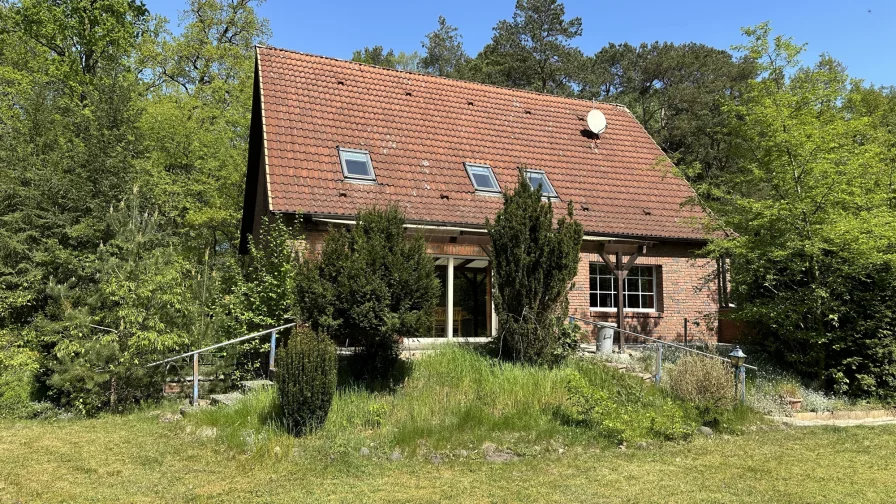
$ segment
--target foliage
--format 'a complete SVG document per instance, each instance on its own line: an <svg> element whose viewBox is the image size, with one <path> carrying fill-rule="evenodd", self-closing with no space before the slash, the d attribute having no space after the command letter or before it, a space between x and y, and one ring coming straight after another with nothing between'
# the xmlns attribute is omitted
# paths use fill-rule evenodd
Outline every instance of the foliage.
<svg viewBox="0 0 896 504"><path fill-rule="evenodd" d="M649 439L668 440L686 439L693 434L694 426L686 420L686 414L691 413L680 405L669 402L663 403L657 411L644 411L641 401L620 401L618 397L611 396L609 392L589 385L579 373L571 373L567 385L568 398L561 409L561 413L567 421L594 429L602 436L618 444Z"/></svg>
<svg viewBox="0 0 896 504"><path fill-rule="evenodd" d="M568 302L567 293L577 271L583 228L573 217L572 202L569 203L566 215L558 219L555 231L553 206L550 201L542 202L540 188L531 188L521 170L515 191L504 195L504 205L488 228L492 244L491 254L494 265L495 304L501 330L501 344L510 359L532 363L555 363L560 349L560 327L566 315Z"/></svg>
<svg viewBox="0 0 896 504"><path fill-rule="evenodd" d="M148 144L148 153L140 160L138 180L150 197L151 203L172 220L172 229L181 235L186 250L198 258L210 251L216 268L232 254L238 240L238 226L243 196L254 68L255 44L265 43L271 33L267 21L257 16L254 7L262 2L244 0L190 0L181 17L181 31L176 37L165 31L148 57L146 109L139 124Z"/></svg>
<svg viewBox="0 0 896 504"><path fill-rule="evenodd" d="M803 376L825 384L826 389L855 396L891 396L896 390L896 254L896 214L893 202L893 141L880 126L883 118L855 113L858 108L885 111L885 107L867 107L870 91L849 80L841 64L824 55L813 67L800 66L803 47L782 36L772 38L767 24L744 30L749 42L740 49L757 62L761 77L748 85L741 97L725 106L735 120L727 128L743 167L727 175L713 207L724 223L739 234L710 246L709 253L730 256L732 295L740 319L747 322L771 354Z"/></svg>
<svg viewBox="0 0 896 504"><path fill-rule="evenodd" d="M336 347L328 337L305 329L294 332L287 346L281 353L276 377L277 389L286 427L293 435L303 435L318 429L326 420L336 389L337 367Z"/></svg>
<svg viewBox="0 0 896 504"><path fill-rule="evenodd" d="M195 300L192 296L192 273L186 263L173 252L165 235L159 231L157 215L141 210L136 195L127 206L123 204L109 213L109 226L113 231L113 239L101 245L89 276L96 279L96 284L81 285L71 282L51 285L52 309L40 327L39 345L47 350L49 376L46 382L51 397L61 405L73 407L86 414L94 414L104 409L117 409L161 392L160 373L144 370L151 359L184 346L192 340L187 330L195 318Z"/></svg>
<svg viewBox="0 0 896 504"><path fill-rule="evenodd" d="M265 216L262 221L257 237L250 239L249 246L248 265L242 278L235 281L236 285L229 295L228 303L233 322L238 325L241 332L252 332L282 325L296 310L296 285L299 266L299 252L297 248L302 239L301 235L292 228L288 227L281 216Z"/></svg>
<svg viewBox="0 0 896 504"><path fill-rule="evenodd" d="M582 35L582 22L580 17L565 19L565 6L556 0L517 0L511 20L500 20L493 29L493 38L464 70L472 80L508 87L527 89L554 94L572 94L575 76L581 71L584 58L580 50L569 43Z"/></svg>
<svg viewBox="0 0 896 504"><path fill-rule="evenodd" d="M710 183L718 176L733 170L737 163L724 129L731 119L722 106L727 97L737 96L755 75L754 60L746 55L736 58L727 51L696 43L653 42L638 45L609 43L588 60L589 68L582 79L578 92L579 96L624 104L691 181L700 182L709 190L715 187Z"/></svg>
<svg viewBox="0 0 896 504"><path fill-rule="evenodd" d="M677 360L674 365L668 366L664 383L671 391L697 407L700 411L707 412L717 409L732 408L735 403L733 374L730 366L722 361L697 355L686 355Z"/></svg>
<svg viewBox="0 0 896 504"><path fill-rule="evenodd" d="M420 61L420 69L434 75L451 77L456 75L462 65L469 59L465 52L461 41L462 37L458 32L457 28L447 23L445 16L439 16L438 23L438 29L426 35L426 41L422 42L424 54Z"/></svg>
<svg viewBox="0 0 896 504"><path fill-rule="evenodd" d="M31 404L35 374L39 371L38 358L37 354L15 343L11 335L4 330L0 330L0 417L25 417L32 408Z"/></svg>
<svg viewBox="0 0 896 504"><path fill-rule="evenodd" d="M366 47L361 50L357 50L353 52L352 61L388 68L407 71L419 71L421 64L421 56L415 51L411 53L400 52L396 55L392 49L385 51L382 46L377 45L372 47Z"/></svg>
<svg viewBox="0 0 896 504"><path fill-rule="evenodd" d="M439 286L432 260L427 254L424 239L420 234L409 237L404 227L404 216L396 206L384 210L374 209L363 211L357 216L357 224L349 231L334 228L326 237L319 257L312 257L302 263L297 289L301 314L314 330L329 335L340 344L346 342L360 348L360 372L371 378L388 378L398 362L400 338L422 337L430 333L434 308L439 294Z"/></svg>
<svg viewBox="0 0 896 504"><path fill-rule="evenodd" d="M82 411L126 403L135 361L195 341L214 340L228 315L218 303L238 270L235 247L244 173L254 54L252 45L267 36L266 22L256 17L250 0L191 1L178 36L170 36L164 19L151 14L142 2L130 0L25 0L0 3L0 166L0 328L10 336L12 348L39 355L35 396L73 405L80 399L64 397L71 386L88 395L87 370L99 369L100 396L84 397ZM139 201L139 220L132 219L131 205ZM108 326L117 333L90 328L89 324ZM138 186L140 198L127 196ZM127 210L116 209L124 199Z"/></svg>
<svg viewBox="0 0 896 504"><path fill-rule="evenodd" d="M248 265L242 274L238 273L226 282L232 287L217 302L218 315L226 321L222 328L227 333L235 336L252 333L281 326L289 322L297 310L296 291L299 263L299 254L297 247L301 240L300 234L285 224L281 216L264 216L256 238L250 237L249 245ZM269 351L270 344L260 339L255 339L227 347L226 352L233 363L232 378L237 380L263 376L262 362Z"/></svg>
<svg viewBox="0 0 896 504"><path fill-rule="evenodd" d="M32 323L48 307L47 286L51 278L91 282L85 273L96 258L96 244L109 238L105 222L109 206L121 200L129 192L142 143L136 123L140 113L138 68L130 57L152 37L154 22L142 4L126 0L72 0L61 2L32 0L0 4L0 80L3 86L0 143L0 325L19 329Z"/></svg>

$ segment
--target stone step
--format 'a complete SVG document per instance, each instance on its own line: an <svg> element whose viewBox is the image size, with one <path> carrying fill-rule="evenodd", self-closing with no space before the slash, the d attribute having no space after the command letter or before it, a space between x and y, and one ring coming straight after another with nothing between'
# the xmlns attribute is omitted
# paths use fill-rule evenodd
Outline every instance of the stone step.
<svg viewBox="0 0 896 504"><path fill-rule="evenodd" d="M230 406L236 403L240 398L244 397L242 393L232 392L234 393L220 394L214 394L210 396L210 403L212 406L219 405L223 405Z"/></svg>
<svg viewBox="0 0 896 504"><path fill-rule="evenodd" d="M243 393L248 393L252 391L266 388L274 386L273 382L269 380L248 380L239 382L239 390Z"/></svg>

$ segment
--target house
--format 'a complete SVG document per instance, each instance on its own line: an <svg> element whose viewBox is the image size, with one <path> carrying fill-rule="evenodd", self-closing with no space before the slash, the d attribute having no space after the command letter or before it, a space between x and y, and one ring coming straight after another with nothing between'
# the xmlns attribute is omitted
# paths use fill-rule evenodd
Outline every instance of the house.
<svg viewBox="0 0 896 504"><path fill-rule="evenodd" d="M397 203L407 215L409 231L423 232L445 288L432 338L487 337L497 330L491 299L488 239L484 223L502 207L502 192L515 187L521 167L561 216L570 200L585 232L579 270L569 297L571 315L598 321L616 322L619 279L613 268L627 271L622 296L626 330L669 340L682 340L688 319L691 338L716 340L720 282L715 261L694 255L706 242L704 211L686 203L695 195L642 126L625 107L406 72L267 47L257 47L257 53L241 246L245 253L248 236L258 231L263 215L283 214L304 232L309 247L318 248L329 227L351 225L358 210ZM588 129L585 118L593 108L603 112L608 128L598 136Z"/></svg>

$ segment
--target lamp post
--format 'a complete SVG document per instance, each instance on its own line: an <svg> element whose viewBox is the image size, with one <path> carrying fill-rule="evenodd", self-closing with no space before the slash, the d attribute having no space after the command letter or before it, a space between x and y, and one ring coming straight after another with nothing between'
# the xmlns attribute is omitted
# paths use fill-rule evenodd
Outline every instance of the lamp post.
<svg viewBox="0 0 896 504"><path fill-rule="evenodd" d="M739 399L742 405L745 403L745 370L744 363L747 357L740 348L738 345L728 356L731 363L735 369L735 392Z"/></svg>

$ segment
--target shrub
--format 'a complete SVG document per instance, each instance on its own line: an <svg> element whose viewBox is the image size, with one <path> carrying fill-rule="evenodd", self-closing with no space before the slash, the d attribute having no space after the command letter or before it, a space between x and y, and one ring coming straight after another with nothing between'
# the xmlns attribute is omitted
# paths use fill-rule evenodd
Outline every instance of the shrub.
<svg viewBox="0 0 896 504"><path fill-rule="evenodd" d="M735 402L733 373L729 365L719 360L712 359L696 355L688 355L680 358L674 365L670 367L665 382L670 390L693 405L704 414L716 409L731 408Z"/></svg>
<svg viewBox="0 0 896 504"><path fill-rule="evenodd" d="M432 317L439 294L439 285L432 259L427 253L423 235L408 236L404 227L405 219L400 210L394 206L384 210L368 210L360 213L355 227L350 231L335 229L327 235L319 258L310 258L302 263L297 286L300 311L313 330L327 334L339 343L347 342L360 348L359 373L370 379L385 379L393 375L400 353L400 338L428 336L432 327Z"/></svg>
<svg viewBox="0 0 896 504"><path fill-rule="evenodd" d="M583 230L581 225L573 219L572 202L568 207L566 216L559 219L554 230L554 213L550 201L543 202L540 190L529 185L521 169L517 187L513 192L504 195L504 206L498 213L493 224L487 224L492 244L492 256L495 268L496 308L502 333L501 345L509 359L531 363L553 363L561 354L561 329L568 305L567 294L577 271Z"/></svg>
<svg viewBox="0 0 896 504"><path fill-rule="evenodd" d="M248 254L245 272L234 274L230 291L221 304L225 316L219 317L228 323L222 332L232 335L248 334L284 325L290 315L294 315L296 310L296 285L300 258L293 245L302 238L299 232L287 226L281 215L271 217L263 217L257 236L248 239ZM262 366L271 346L264 340L255 339L236 345L226 346L229 361L234 362L231 377L235 381L263 376L265 371Z"/></svg>
<svg viewBox="0 0 896 504"><path fill-rule="evenodd" d="M0 417L16 417L27 416L33 408L31 397L35 374L39 368L36 354L12 343L10 334L0 330Z"/></svg>
<svg viewBox="0 0 896 504"><path fill-rule="evenodd" d="M668 440L666 441L685 439L691 435L694 429L679 405L666 401L658 405L651 405L642 395L633 397L613 397L606 390L589 385L580 374L575 372L570 375L567 387L567 400L561 409L561 415L571 424L592 427L603 437L616 443L623 443L647 439ZM622 387L616 390L617 394L627 387L621 382Z"/></svg>
<svg viewBox="0 0 896 504"><path fill-rule="evenodd" d="M279 397L287 428L293 435L303 435L320 427L326 419L335 393L337 380L337 362L335 345L325 336L307 329L299 329L294 333L285 349L278 358L278 370L276 376Z"/></svg>

